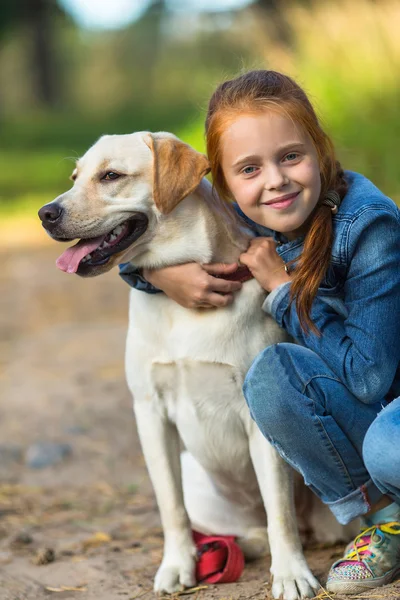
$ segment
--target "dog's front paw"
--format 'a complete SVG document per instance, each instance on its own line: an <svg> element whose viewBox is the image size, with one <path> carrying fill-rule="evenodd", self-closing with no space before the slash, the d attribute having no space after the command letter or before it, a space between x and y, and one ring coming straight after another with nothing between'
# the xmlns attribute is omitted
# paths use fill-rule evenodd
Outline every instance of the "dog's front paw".
<svg viewBox="0 0 400 600"><path fill-rule="evenodd" d="M279 568L270 568L273 573L273 577L272 594L274 599L282 598L285 600L297 600L305 598L314 598L317 594L321 586L317 580L312 574L304 560L295 562L288 558L286 565Z"/></svg>
<svg viewBox="0 0 400 600"><path fill-rule="evenodd" d="M189 555L173 560L164 559L159 568L154 581L154 591L157 593L173 593L187 588L192 587L196 584L195 570L196 564L195 558Z"/></svg>

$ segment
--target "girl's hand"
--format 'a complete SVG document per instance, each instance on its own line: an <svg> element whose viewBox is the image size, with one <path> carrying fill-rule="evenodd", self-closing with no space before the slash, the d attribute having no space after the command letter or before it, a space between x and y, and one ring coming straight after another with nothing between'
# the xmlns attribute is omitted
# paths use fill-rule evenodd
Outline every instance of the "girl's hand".
<svg viewBox="0 0 400 600"><path fill-rule="evenodd" d="M270 292L281 284L292 280L289 275L285 270L285 264L276 251L276 243L271 237L259 237L251 240L248 250L240 256L240 263L248 267L252 274L266 291Z"/></svg>
<svg viewBox="0 0 400 600"><path fill-rule="evenodd" d="M143 276L153 285L164 292L172 299L185 308L206 308L223 307L233 303L233 293L241 289L242 283L217 278L212 275L229 275L237 270L238 264L224 264L200 265L196 263L188 263L184 264L152 270L144 269Z"/></svg>

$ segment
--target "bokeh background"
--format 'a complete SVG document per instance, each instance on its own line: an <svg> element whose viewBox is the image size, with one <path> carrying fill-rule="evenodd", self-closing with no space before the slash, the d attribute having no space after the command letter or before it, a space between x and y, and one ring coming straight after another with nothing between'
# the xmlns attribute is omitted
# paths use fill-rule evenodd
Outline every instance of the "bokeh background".
<svg viewBox="0 0 400 600"><path fill-rule="evenodd" d="M0 543L0 600L47 600L52 592L65 599L115 600L152 597L152 581L162 553L162 534L155 501L142 457L132 415L131 398L124 379L124 351L128 306L128 289L115 272L85 280L58 271L53 263L64 247L51 241L40 225L36 210L72 185L68 180L75 161L101 134L149 130L170 130L200 150L204 150L203 126L207 101L218 82L251 68L271 68L289 73L304 86L335 143L343 166L363 172L396 201L400 202L399 140L400 136L400 2L393 0L0 0ZM194 597L205 600L248 598L266 600L271 586L264 559L247 568L239 583L202 590ZM331 563L341 555L343 547L312 548L307 554L316 575L323 583ZM399 600L400 582L378 591L380 599Z"/></svg>
<svg viewBox="0 0 400 600"><path fill-rule="evenodd" d="M363 172L388 194L398 200L400 195L400 171L398 164L400 77L400 3L395 0L19 0L4 0L0 6L0 156L3 167L0 173L0 214L3 220L11 214L32 212L65 189L72 162L102 133L124 133L143 129L172 131L199 149L203 149L203 121L207 102L217 82L250 68L273 68L294 76L307 90L338 149L339 156L346 167Z"/></svg>

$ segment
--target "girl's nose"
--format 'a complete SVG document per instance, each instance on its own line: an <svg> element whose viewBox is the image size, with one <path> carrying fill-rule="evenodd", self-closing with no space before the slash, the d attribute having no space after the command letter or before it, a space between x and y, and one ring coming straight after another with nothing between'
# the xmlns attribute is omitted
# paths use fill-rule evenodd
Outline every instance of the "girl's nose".
<svg viewBox="0 0 400 600"><path fill-rule="evenodd" d="M283 170L277 165L272 165L266 170L265 188L270 190L277 189L281 188L288 183L288 179Z"/></svg>

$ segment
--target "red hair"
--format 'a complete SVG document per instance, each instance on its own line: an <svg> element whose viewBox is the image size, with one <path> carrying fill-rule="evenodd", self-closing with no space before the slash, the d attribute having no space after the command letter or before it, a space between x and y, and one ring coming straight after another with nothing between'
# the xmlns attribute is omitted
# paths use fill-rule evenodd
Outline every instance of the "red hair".
<svg viewBox="0 0 400 600"><path fill-rule="evenodd" d="M210 100L206 121L206 131L207 151L211 166L214 186L223 198L232 199L221 166L221 136L230 122L244 113L256 114L268 110L279 112L301 126L311 139L317 153L321 177L321 201L329 190L335 190L342 199L347 191L347 185L341 165L336 159L333 143L321 127L315 112L307 96L300 86L287 76L274 71L255 70L223 83L216 90ZM291 300L296 302L296 307L301 326L305 331L309 329L318 332L310 317L312 304L320 284L330 264L332 244L332 214L330 208L318 202L313 214L310 226L305 238L304 246L293 273L291 288Z"/></svg>

